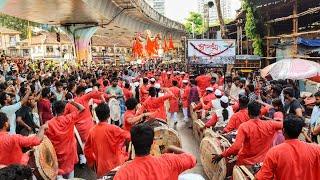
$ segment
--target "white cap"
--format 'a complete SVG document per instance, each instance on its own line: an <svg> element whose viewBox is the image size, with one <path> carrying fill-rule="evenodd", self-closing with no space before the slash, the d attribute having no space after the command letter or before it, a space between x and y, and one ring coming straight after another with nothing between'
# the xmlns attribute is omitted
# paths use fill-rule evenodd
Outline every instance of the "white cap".
<svg viewBox="0 0 320 180"><path fill-rule="evenodd" d="M167 72L167 74L171 74L171 72Z"/></svg>
<svg viewBox="0 0 320 180"><path fill-rule="evenodd" d="M185 72L181 72L180 74L185 74Z"/></svg>
<svg viewBox="0 0 320 180"><path fill-rule="evenodd" d="M188 80L184 80L186 79L182 80L183 83L188 83Z"/></svg>
<svg viewBox="0 0 320 180"><path fill-rule="evenodd" d="M201 175L192 173L185 173L187 174L183 174L179 175L178 180L205 180Z"/></svg>
<svg viewBox="0 0 320 180"><path fill-rule="evenodd" d="M221 96L222 94L222 92L218 89L216 89L214 93L216 96Z"/></svg>
<svg viewBox="0 0 320 180"><path fill-rule="evenodd" d="M137 87L141 84L138 82L134 82L134 86Z"/></svg>
<svg viewBox="0 0 320 180"><path fill-rule="evenodd" d="M228 103L229 101L228 97L226 96L222 96L220 99L220 101L224 103Z"/></svg>
<svg viewBox="0 0 320 180"><path fill-rule="evenodd" d="M155 82L156 81L155 78L151 78L150 81Z"/></svg>
<svg viewBox="0 0 320 180"><path fill-rule="evenodd" d="M213 93L213 88L212 87L208 87L207 86L206 91L212 91Z"/></svg>
<svg viewBox="0 0 320 180"><path fill-rule="evenodd" d="M161 87L162 86L158 83L157 82L154 86L155 88L160 89Z"/></svg>
<svg viewBox="0 0 320 180"><path fill-rule="evenodd" d="M86 94L92 91L94 89L92 88L88 88L85 90L85 94Z"/></svg>

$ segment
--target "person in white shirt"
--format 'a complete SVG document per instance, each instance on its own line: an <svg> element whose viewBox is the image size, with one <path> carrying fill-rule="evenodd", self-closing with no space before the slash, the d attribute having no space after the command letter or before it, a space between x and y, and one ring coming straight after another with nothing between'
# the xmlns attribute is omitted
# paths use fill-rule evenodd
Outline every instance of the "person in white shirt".
<svg viewBox="0 0 320 180"><path fill-rule="evenodd" d="M316 94L315 92L316 103L313 109L311 116L310 123L313 130L312 132L313 138L313 139L320 135L320 92L319 90Z"/></svg>
<svg viewBox="0 0 320 180"><path fill-rule="evenodd" d="M8 118L10 126L10 131L8 131L12 134L16 134L16 111L17 111L21 108L22 104L24 104L28 102L29 97L31 93L31 91L30 87L27 87L27 90L25 95L21 101L14 104L13 105L12 97L6 92L1 92L0 95L0 104L2 105L2 109L1 107L0 112L2 112L6 114Z"/></svg>

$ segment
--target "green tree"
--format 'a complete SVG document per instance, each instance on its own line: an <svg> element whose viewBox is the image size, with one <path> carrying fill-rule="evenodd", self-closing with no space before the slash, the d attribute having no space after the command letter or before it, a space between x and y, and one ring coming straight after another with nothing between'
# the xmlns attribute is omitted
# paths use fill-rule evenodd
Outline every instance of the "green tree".
<svg viewBox="0 0 320 180"><path fill-rule="evenodd" d="M194 30L194 34L197 35L201 35L206 30L203 23L204 23L203 18L200 13L190 12L189 16L186 20L185 25L186 31L191 34L192 34Z"/></svg>
<svg viewBox="0 0 320 180"><path fill-rule="evenodd" d="M4 14L0 14L0 25L4 27L6 27L10 29L13 29L22 33L21 36L22 39L26 39L28 35L28 25L29 23L29 26L39 27L40 25L39 23L31 22L27 23L29 22L26 20L22 19L11 16Z"/></svg>

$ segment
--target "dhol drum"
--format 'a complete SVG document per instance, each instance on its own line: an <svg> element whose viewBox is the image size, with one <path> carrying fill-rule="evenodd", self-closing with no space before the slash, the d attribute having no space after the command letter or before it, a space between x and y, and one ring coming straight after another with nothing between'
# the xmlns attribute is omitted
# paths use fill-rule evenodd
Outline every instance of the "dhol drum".
<svg viewBox="0 0 320 180"><path fill-rule="evenodd" d="M194 102L192 104L191 102L190 108L190 112L191 118L194 122L195 121L198 119L198 114L197 114L195 110L194 112L194 109L196 105Z"/></svg>
<svg viewBox="0 0 320 180"><path fill-rule="evenodd" d="M252 173L247 167L243 166L239 166L235 165L233 169L233 175L232 173L233 180L254 180L255 177L254 176Z"/></svg>
<svg viewBox="0 0 320 180"><path fill-rule="evenodd" d="M204 170L206 174L209 178L211 180L223 180L227 177L231 176L232 174L232 169L235 163L235 160L228 161L224 158L218 163L216 164L212 163L213 154L220 154L225 150L231 146L231 145L228 140L219 134L212 131L205 131L207 132L207 136L205 136L202 140L200 144L200 152L201 162L203 166Z"/></svg>
<svg viewBox="0 0 320 180"><path fill-rule="evenodd" d="M156 156L163 154L163 151L169 146L173 145L181 148L181 140L179 134L178 136L178 132L171 128L164 122L160 120L154 120L152 121L144 122L147 123L154 128L154 142L152 145L150 154Z"/></svg>
<svg viewBox="0 0 320 180"><path fill-rule="evenodd" d="M48 137L45 136L43 140L39 146L34 147L32 151L30 151L30 158L28 164L31 168L34 168L33 174L36 176L38 180L51 180L56 179L56 178L58 174L58 162L55 150L51 142Z"/></svg>
<svg viewBox="0 0 320 180"><path fill-rule="evenodd" d="M113 121L118 122L120 120L121 116L120 102L116 99L114 98L110 98L108 103L110 110L110 117Z"/></svg>
<svg viewBox="0 0 320 180"><path fill-rule="evenodd" d="M200 119L193 121L193 133L196 140L200 143L202 139L204 136L204 131L201 131L202 128L206 126L205 125L206 120L203 120Z"/></svg>

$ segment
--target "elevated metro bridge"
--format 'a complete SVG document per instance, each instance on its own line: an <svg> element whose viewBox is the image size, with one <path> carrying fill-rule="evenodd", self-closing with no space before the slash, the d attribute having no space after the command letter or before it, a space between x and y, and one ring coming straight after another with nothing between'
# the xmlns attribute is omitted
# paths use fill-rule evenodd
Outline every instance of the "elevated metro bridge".
<svg viewBox="0 0 320 180"><path fill-rule="evenodd" d="M172 35L174 39L179 40L185 33L183 25L168 18L160 14L152 8L143 0L0 0L0 12L10 15L36 22L47 24L60 26L74 41L76 51L78 60L83 60L88 58L88 51L89 41L93 34L97 34L107 36L111 38L123 37L124 36L128 37L128 41L131 41L135 33L143 33L147 30L149 30L154 34L160 33L165 36Z"/></svg>

